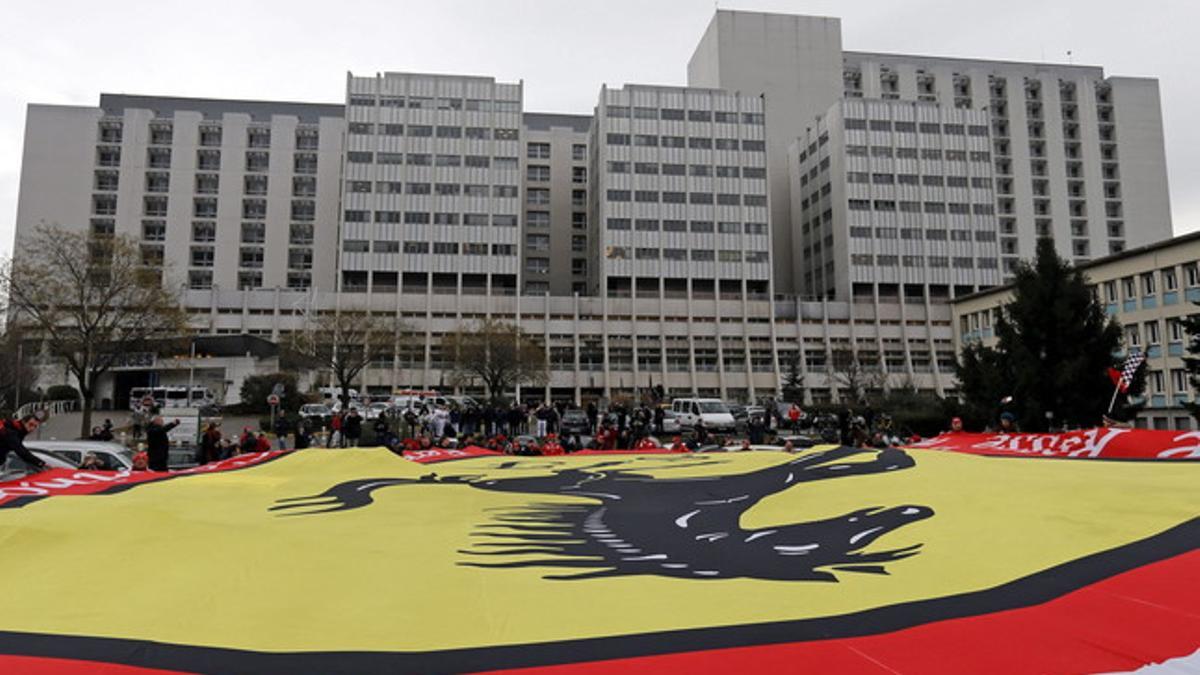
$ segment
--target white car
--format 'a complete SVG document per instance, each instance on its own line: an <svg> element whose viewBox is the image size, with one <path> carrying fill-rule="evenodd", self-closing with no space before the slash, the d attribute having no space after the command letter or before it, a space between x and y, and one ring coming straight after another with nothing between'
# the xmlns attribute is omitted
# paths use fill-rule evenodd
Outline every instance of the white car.
<svg viewBox="0 0 1200 675"><path fill-rule="evenodd" d="M364 420L373 420L377 419L382 415L386 415L392 406L386 402L373 402L367 406L364 415Z"/></svg>
<svg viewBox="0 0 1200 675"><path fill-rule="evenodd" d="M118 471L132 468L132 451L119 443L103 441L82 441L27 441L25 444L28 449L49 451L78 465L82 464L84 457L88 453L94 453L99 460L103 470L109 470Z"/></svg>
<svg viewBox="0 0 1200 675"><path fill-rule="evenodd" d="M673 410L668 410L664 412L663 422L662 425L664 434L676 434L681 433L682 429L679 417Z"/></svg>

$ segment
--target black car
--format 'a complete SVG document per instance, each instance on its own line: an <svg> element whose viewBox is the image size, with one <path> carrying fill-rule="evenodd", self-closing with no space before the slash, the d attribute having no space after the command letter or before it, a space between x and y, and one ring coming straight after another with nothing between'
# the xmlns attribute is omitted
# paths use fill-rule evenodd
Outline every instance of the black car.
<svg viewBox="0 0 1200 675"><path fill-rule="evenodd" d="M577 434L582 435L590 435L591 430L589 422L585 412L577 409L565 410L561 417L560 424L560 434L565 436Z"/></svg>

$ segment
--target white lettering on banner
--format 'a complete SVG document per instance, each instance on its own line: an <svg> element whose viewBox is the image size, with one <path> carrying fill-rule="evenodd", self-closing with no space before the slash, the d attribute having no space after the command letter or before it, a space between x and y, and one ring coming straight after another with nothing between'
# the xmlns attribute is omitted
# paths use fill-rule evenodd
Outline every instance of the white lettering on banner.
<svg viewBox="0 0 1200 675"><path fill-rule="evenodd" d="M1156 456L1160 458L1193 459L1200 459L1200 442L1190 445L1180 446L1164 450ZM1200 441L1200 435L1200 431L1192 431L1177 435L1173 438L1173 442L1182 442L1190 439Z"/></svg>
<svg viewBox="0 0 1200 675"><path fill-rule="evenodd" d="M1086 431L1067 434L1000 434L971 446L973 449L1006 451L1027 454L1079 456L1095 457L1101 455L1106 446L1116 437L1130 430L1125 429L1107 428L1097 428Z"/></svg>
<svg viewBox="0 0 1200 675"><path fill-rule="evenodd" d="M23 483L21 485L12 487L0 488L0 499L11 497L30 496L43 496L50 493L46 489L30 486Z"/></svg>

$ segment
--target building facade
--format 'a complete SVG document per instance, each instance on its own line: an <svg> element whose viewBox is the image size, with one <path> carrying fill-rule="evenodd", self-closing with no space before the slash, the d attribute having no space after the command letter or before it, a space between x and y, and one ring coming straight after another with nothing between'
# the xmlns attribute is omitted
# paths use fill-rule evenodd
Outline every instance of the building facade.
<svg viewBox="0 0 1200 675"><path fill-rule="evenodd" d="M1194 233L1098 259L1080 266L1090 281L1107 314L1120 324L1123 332L1121 358L1131 352L1145 352L1147 370L1145 394L1140 401L1144 406L1135 419L1138 427L1159 429L1195 429L1196 423L1184 405L1197 400L1182 359L1191 340L1179 321L1197 313L1196 303L1200 302L1200 233ZM956 300L953 304L955 351L972 342L995 345L994 327L1002 306L1012 298L1011 287L999 287Z"/></svg>
<svg viewBox="0 0 1200 675"><path fill-rule="evenodd" d="M1032 257L1038 236L1053 236L1060 254L1076 263L1167 238L1172 235L1158 80L1107 76L1100 67L842 51L838 19L718 10L687 66L689 84L765 95L772 160L773 230L777 248L802 229L803 215L792 213L791 183L782 173L788 164L787 147L816 128L839 100L906 101L985 113L990 135L1003 272L1010 272L1018 259ZM777 268L777 287L805 294L804 278Z"/></svg>
<svg viewBox="0 0 1200 675"><path fill-rule="evenodd" d="M1105 76L1101 68L844 52L839 19L718 11L688 64L688 86L601 86L593 116L524 111L524 85L480 77L386 72L347 78L340 105L102 95L98 107L29 106L16 230L18 241L41 223L138 239L145 262L181 293L198 331L219 335L249 334L283 342L313 311L368 311L398 314L411 338L366 370L363 389L450 387L441 337L485 317L514 322L546 346L550 384L520 395L580 400L618 396L657 384L672 392L751 400L778 393L793 367L802 377L807 402L837 400L847 388L838 355L852 354L878 384L952 394L954 347L950 299L998 284L1039 236L1052 235L1065 256L1077 262L1168 237L1171 232L1156 81Z"/></svg>
<svg viewBox="0 0 1200 675"><path fill-rule="evenodd" d="M588 279L594 268L589 257L588 182L588 145L591 116L581 115L525 113L523 129L525 141L523 157L524 190L522 266L525 276L524 290L530 293L547 293L557 296L588 293Z"/></svg>
<svg viewBox="0 0 1200 675"><path fill-rule="evenodd" d="M800 260L802 295L813 297L882 297L892 301L930 298L937 303L1001 282L989 130L985 113L921 103L876 100L845 100L834 105L820 123L793 146L790 161L792 213L799 225L792 259Z"/></svg>

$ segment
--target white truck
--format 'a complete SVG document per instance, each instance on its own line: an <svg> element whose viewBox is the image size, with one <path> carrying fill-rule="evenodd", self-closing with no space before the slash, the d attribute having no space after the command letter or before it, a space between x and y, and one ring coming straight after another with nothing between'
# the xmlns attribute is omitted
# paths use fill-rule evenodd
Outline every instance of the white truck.
<svg viewBox="0 0 1200 675"><path fill-rule="evenodd" d="M713 398L681 398L673 400L671 410L679 420L680 425L684 428L691 429L695 428L697 422L702 422L706 430L713 432L731 433L736 431L736 422L728 407L722 400Z"/></svg>

